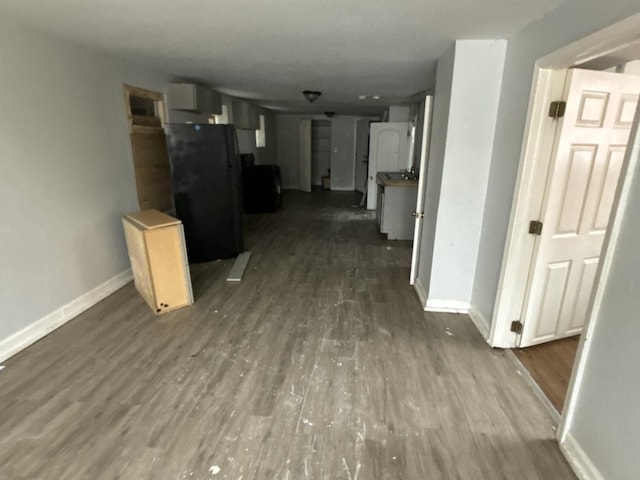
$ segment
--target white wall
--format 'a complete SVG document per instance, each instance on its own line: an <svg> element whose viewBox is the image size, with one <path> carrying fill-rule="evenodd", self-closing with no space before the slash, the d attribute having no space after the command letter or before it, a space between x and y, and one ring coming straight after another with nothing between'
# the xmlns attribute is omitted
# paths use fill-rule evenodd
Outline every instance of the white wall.
<svg viewBox="0 0 640 480"><path fill-rule="evenodd" d="M438 67L444 70L437 77L436 92L436 105L431 159L427 176L428 187L432 189L426 202L432 202L437 192L437 223L433 229L434 205L428 206L429 229L426 233L434 243L426 242L427 256L431 252L430 278L427 287L427 306L436 309L450 308L464 310L470 304L478 251L486 191L492 154L494 132L498 107L506 47L506 40L457 40L453 52L447 51ZM448 81L450 89L439 90L439 85ZM448 106L441 104L449 98Z"/></svg>
<svg viewBox="0 0 640 480"><path fill-rule="evenodd" d="M366 117L346 116L337 115L330 119L331 125L331 190L354 190L355 144L355 123L357 119ZM304 119L311 119L328 120L324 115L276 114L277 160L280 166L283 184L283 188L292 189L299 189L299 120Z"/></svg>
<svg viewBox="0 0 640 480"><path fill-rule="evenodd" d="M283 189L299 189L299 155L300 143L299 122L301 118L308 118L300 115L286 114L276 114L276 133L277 155L277 162L280 167Z"/></svg>
<svg viewBox="0 0 640 480"><path fill-rule="evenodd" d="M412 107L409 105L397 105L393 106L390 106L388 110L388 122L407 122L412 121Z"/></svg>
<svg viewBox="0 0 640 480"><path fill-rule="evenodd" d="M336 116L331 119L331 190L343 190L352 191L355 187L355 146L356 120L360 117L348 116Z"/></svg>
<svg viewBox="0 0 640 480"><path fill-rule="evenodd" d="M241 129L236 130L238 141L239 153L253 153L256 160L256 164L264 165L277 163L276 132L276 122L274 112L270 110L259 108L258 113L265 116L266 143L266 147L256 147L256 131Z"/></svg>
<svg viewBox="0 0 640 480"><path fill-rule="evenodd" d="M8 338L129 268L120 217L138 208L128 129L124 106L123 83L165 92L167 83L164 77L115 59L37 32L3 17L0 21L0 63L3 67L0 77L0 117L2 172L0 179L0 216L2 223L0 238L0 306L0 343Z"/></svg>
<svg viewBox="0 0 640 480"><path fill-rule="evenodd" d="M448 126L449 122L449 111L452 92L453 72L455 53L455 43L438 59L437 65L436 80L434 91L434 99L431 140L429 152L429 161L426 174L426 192L424 208L424 220L422 233L418 269L417 284L423 289L426 296L430 286L431 274L437 217L442 177Z"/></svg>
<svg viewBox="0 0 640 480"><path fill-rule="evenodd" d="M508 42L502 87L488 187L477 266L475 276L472 303L484 318L492 319L497 290L522 143L534 65L537 59L615 22L640 11L637 0L612 0L605 2L597 0L572 0L543 18L531 24Z"/></svg>
<svg viewBox="0 0 640 480"><path fill-rule="evenodd" d="M640 362L640 349L637 344L640 337L640 322L638 316L640 289L640 256L638 252L638 240L640 236L640 182L640 137L636 136L634 152L636 163L634 170L628 174L630 185L628 202L621 214L623 218L617 242L613 247L613 258L599 309L594 314L595 327L592 334L582 382L578 391L578 398L569 432L604 479L611 480L640 478L640 436L637 429L640 424L640 411L637 406L640 395L640 385L638 369Z"/></svg>

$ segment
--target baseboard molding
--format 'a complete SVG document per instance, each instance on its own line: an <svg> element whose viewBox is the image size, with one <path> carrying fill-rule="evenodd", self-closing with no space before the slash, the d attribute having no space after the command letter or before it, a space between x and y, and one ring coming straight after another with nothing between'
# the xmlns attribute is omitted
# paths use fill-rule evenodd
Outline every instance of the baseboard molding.
<svg viewBox="0 0 640 480"><path fill-rule="evenodd" d="M12 335L0 341L0 362L4 361L26 348L66 323L125 285L132 280L132 273L129 268L98 286Z"/></svg>
<svg viewBox="0 0 640 480"><path fill-rule="evenodd" d="M468 310L468 314L474 324L485 340L488 340L490 333L490 324L484 316L479 312L475 306L471 305Z"/></svg>
<svg viewBox="0 0 640 480"><path fill-rule="evenodd" d="M567 433L564 442L560 444L561 450L567 459L577 476L581 480L604 480L604 478L575 439L570 433Z"/></svg>
<svg viewBox="0 0 640 480"><path fill-rule="evenodd" d="M417 294L421 307L424 310L426 310L427 297L427 293L419 277L417 277L415 282L414 284L414 288Z"/></svg>
<svg viewBox="0 0 640 480"><path fill-rule="evenodd" d="M561 417L559 413L526 368L515 354L512 349L506 349L505 351L506 355L514 364L517 370L533 391L535 395L554 422L557 427L560 423Z"/></svg>
<svg viewBox="0 0 640 480"><path fill-rule="evenodd" d="M331 187L330 191L346 191L353 192L355 188L351 187Z"/></svg>
<svg viewBox="0 0 640 480"><path fill-rule="evenodd" d="M467 314L469 313L470 303L468 302L453 300L431 299L427 299L425 309L425 311L448 313L460 313Z"/></svg>

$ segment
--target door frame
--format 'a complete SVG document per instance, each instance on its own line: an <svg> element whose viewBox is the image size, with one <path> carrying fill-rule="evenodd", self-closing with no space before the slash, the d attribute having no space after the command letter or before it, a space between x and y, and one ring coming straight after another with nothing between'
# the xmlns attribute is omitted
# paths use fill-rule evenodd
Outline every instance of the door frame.
<svg viewBox="0 0 640 480"><path fill-rule="evenodd" d="M424 99L423 124L418 173L419 173L418 184L418 194L416 203L413 244L409 285L415 285L418 273L418 268L420 252L424 212L424 206L426 195L426 173L428 164L428 160L431 132L431 124L433 109L433 95L426 95Z"/></svg>
<svg viewBox="0 0 640 480"><path fill-rule="evenodd" d="M299 119L299 173L298 178L299 186L299 190L306 192L311 192L312 186L312 119Z"/></svg>
<svg viewBox="0 0 640 480"><path fill-rule="evenodd" d="M562 99L565 80L569 67L591 60L638 41L637 32L640 25L640 14L637 14L573 43L539 59L535 65L520 160L494 310L488 342L492 347L511 348L517 347L519 340L518 335L510 331L511 322L520 319L528 282L529 270L534 253L536 237L528 233L529 220L537 220L541 211L548 169L551 163L553 147L558 123L548 117L549 102ZM627 157L622 172L626 170Z"/></svg>
<svg viewBox="0 0 640 480"><path fill-rule="evenodd" d="M568 45L539 59L535 65L520 161L500 276L500 280L488 343L493 347L513 348L518 338L510 330L510 322L516 318L510 317L512 307L510 297L521 295L527 281L528 269L518 270L524 261L530 264L533 240L525 228L532 212L541 209L542 191L533 190L536 180L536 168L550 163L555 123L546 121L547 108L550 101L560 98L566 72L569 67L603 56L638 41L637 33L640 28L640 14L636 14ZM628 200L631 177L628 173L640 167L640 107L638 107L622 167L596 278L577 354L557 435L562 449L568 452L571 458L570 432L591 346L591 338L597 325L599 313L623 219Z"/></svg>

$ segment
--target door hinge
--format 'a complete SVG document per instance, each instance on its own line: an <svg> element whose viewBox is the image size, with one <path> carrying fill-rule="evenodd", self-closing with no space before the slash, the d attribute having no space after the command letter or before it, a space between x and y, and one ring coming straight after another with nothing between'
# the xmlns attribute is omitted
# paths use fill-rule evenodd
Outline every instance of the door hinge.
<svg viewBox="0 0 640 480"><path fill-rule="evenodd" d="M549 112L549 117L554 118L560 118L564 116L566 108L566 101L552 101L550 105Z"/></svg>
<svg viewBox="0 0 640 480"><path fill-rule="evenodd" d="M510 331L515 333L518 334L522 334L523 328L523 324L521 321L517 320L516 321L512 321L511 324Z"/></svg>
<svg viewBox="0 0 640 480"><path fill-rule="evenodd" d="M422 218L424 217L424 213L420 212L421 213L417 212L412 212L412 216L418 218Z"/></svg>
<svg viewBox="0 0 640 480"><path fill-rule="evenodd" d="M531 220L529 226L529 234L537 235L541 235L543 226L542 222L535 220Z"/></svg>

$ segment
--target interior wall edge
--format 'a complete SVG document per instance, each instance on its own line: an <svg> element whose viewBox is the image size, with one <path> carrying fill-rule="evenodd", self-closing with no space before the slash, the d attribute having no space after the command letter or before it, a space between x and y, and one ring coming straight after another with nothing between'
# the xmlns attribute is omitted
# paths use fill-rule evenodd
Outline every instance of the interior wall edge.
<svg viewBox="0 0 640 480"><path fill-rule="evenodd" d="M468 310L468 314L474 324L484 339L487 340L489 339L490 327L490 322L472 302Z"/></svg>
<svg viewBox="0 0 640 480"><path fill-rule="evenodd" d="M467 301L454 300L446 299L440 299L428 298L426 302L425 311L445 313L452 313L467 314L469 313L470 303Z"/></svg>
<svg viewBox="0 0 640 480"><path fill-rule="evenodd" d="M605 480L581 446L571 434L572 433L567 433L564 442L560 443L560 448L569 463L580 480Z"/></svg>
<svg viewBox="0 0 640 480"><path fill-rule="evenodd" d="M23 350L87 310L131 281L133 277L131 269L127 269L61 307L48 314L19 331L0 341L0 363Z"/></svg>

